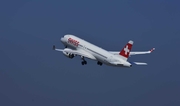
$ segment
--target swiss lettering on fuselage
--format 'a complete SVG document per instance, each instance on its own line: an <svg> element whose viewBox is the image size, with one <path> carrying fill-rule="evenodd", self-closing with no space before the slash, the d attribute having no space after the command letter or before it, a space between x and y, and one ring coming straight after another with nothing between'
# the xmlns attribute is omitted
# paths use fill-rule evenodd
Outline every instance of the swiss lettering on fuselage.
<svg viewBox="0 0 180 106"><path fill-rule="evenodd" d="M70 43L74 45L74 46L78 46L79 43L80 42L76 40L71 38L68 38L68 43Z"/></svg>

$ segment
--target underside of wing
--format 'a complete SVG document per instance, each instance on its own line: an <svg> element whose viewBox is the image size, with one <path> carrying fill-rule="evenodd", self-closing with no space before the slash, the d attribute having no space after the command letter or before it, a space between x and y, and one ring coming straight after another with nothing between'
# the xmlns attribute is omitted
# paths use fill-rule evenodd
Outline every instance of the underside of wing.
<svg viewBox="0 0 180 106"><path fill-rule="evenodd" d="M75 50L69 49L64 51L67 52L77 55L82 56L86 58L93 59L91 60L96 60L96 58L91 54L83 50Z"/></svg>
<svg viewBox="0 0 180 106"><path fill-rule="evenodd" d="M56 46L53 46L53 50L60 51L64 53L77 55L82 56L86 58L93 59L91 60L96 60L96 58L91 54L83 50L75 50L68 48L62 49L58 49L54 47Z"/></svg>

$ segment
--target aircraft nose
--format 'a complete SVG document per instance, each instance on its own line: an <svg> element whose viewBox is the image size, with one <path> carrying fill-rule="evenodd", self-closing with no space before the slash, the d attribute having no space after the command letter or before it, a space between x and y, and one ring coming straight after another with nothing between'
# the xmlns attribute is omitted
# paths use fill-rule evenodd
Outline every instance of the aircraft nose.
<svg viewBox="0 0 180 106"><path fill-rule="evenodd" d="M61 39L61 42L65 43L63 42L65 42L65 38L63 36Z"/></svg>

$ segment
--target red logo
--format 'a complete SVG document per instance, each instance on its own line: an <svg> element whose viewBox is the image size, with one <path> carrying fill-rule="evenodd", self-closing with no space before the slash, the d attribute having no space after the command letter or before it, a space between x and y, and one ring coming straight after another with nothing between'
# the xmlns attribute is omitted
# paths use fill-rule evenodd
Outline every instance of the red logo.
<svg viewBox="0 0 180 106"><path fill-rule="evenodd" d="M131 50L132 46L132 44L128 43L121 51L119 54L127 58L129 57L129 54Z"/></svg>
<svg viewBox="0 0 180 106"><path fill-rule="evenodd" d="M78 41L71 38L68 38L68 43L70 43L74 45L74 46L78 46L79 42Z"/></svg>

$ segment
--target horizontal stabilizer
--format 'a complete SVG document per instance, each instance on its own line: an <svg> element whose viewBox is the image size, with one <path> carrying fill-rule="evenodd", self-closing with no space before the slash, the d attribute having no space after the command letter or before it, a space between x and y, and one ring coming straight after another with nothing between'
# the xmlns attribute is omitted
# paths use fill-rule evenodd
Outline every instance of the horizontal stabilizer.
<svg viewBox="0 0 180 106"><path fill-rule="evenodd" d="M147 65L147 63L139 62L131 62L131 64L140 65Z"/></svg>

